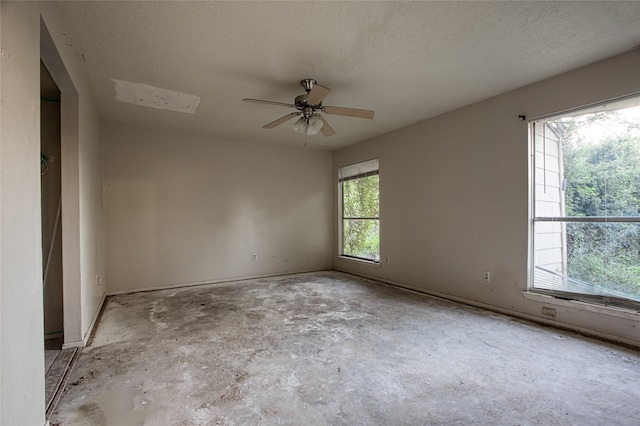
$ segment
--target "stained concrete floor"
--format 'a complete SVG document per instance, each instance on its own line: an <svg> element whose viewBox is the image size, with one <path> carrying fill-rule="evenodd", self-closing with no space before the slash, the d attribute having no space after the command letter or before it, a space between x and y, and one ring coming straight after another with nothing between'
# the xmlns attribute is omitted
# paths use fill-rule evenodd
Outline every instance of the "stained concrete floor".
<svg viewBox="0 0 640 426"><path fill-rule="evenodd" d="M419 425L458 424L489 425L640 425L640 352L459 304L416 294L337 272L321 272L109 297L91 345L82 351L51 421L52 425L329 425Z"/></svg>

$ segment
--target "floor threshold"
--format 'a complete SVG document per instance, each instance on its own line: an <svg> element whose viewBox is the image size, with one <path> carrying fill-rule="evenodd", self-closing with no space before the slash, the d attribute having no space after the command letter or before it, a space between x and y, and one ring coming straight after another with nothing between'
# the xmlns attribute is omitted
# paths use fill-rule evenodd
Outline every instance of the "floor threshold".
<svg viewBox="0 0 640 426"><path fill-rule="evenodd" d="M46 417L48 418L53 411L65 385L72 367L79 353L79 348L71 348L67 349L61 350L55 359L52 365L48 370L45 377L46 411Z"/></svg>

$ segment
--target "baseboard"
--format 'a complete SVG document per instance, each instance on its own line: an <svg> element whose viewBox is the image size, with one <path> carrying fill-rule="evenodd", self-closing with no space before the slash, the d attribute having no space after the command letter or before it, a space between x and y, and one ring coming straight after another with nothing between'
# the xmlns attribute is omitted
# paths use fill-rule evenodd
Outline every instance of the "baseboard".
<svg viewBox="0 0 640 426"><path fill-rule="evenodd" d="M520 319L566 331L574 332L584 336L601 340L635 349L640 349L640 342L638 341L602 332L597 331L570 324L556 322L524 313L502 308L471 300L438 292L416 287L395 281L353 272L344 269L334 268L337 271L361 277L385 284L404 290L414 292L419 294L451 301L475 307Z"/></svg>
<svg viewBox="0 0 640 426"><path fill-rule="evenodd" d="M262 278L308 273L334 270L331 266L321 268L306 270L295 271L274 273L254 275L224 278L214 280L180 283L176 283L159 286L148 287L137 289L133 289L110 291L106 292L106 297L125 294L130 294L142 292L162 290L190 287L209 285Z"/></svg>
<svg viewBox="0 0 640 426"><path fill-rule="evenodd" d="M83 347L86 346L92 334L98 319L99 318L106 300L106 292L102 296L98 308L94 314L89 326L83 337Z"/></svg>
<svg viewBox="0 0 640 426"><path fill-rule="evenodd" d="M108 294L104 293L101 298L98 308L94 314L88 328L84 334L82 340L71 342L65 342L62 347L62 349L79 348L86 347L89 340L92 334L98 319L105 303L107 295Z"/></svg>
<svg viewBox="0 0 640 426"><path fill-rule="evenodd" d="M45 340L51 340L59 338L61 338L64 336L64 332L60 331L61 332L54 332L49 334L45 334Z"/></svg>

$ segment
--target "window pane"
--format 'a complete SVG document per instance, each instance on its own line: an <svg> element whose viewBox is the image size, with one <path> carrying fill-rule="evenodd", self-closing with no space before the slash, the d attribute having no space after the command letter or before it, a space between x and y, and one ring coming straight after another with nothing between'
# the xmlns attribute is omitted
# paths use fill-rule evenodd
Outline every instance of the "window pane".
<svg viewBox="0 0 640 426"><path fill-rule="evenodd" d="M564 169L566 181L566 215L571 216L640 216L640 137L638 126L640 122L640 112L637 107L627 110L585 115L563 119L558 122L566 134L563 141Z"/></svg>
<svg viewBox="0 0 640 426"><path fill-rule="evenodd" d="M342 222L340 239L341 255L379 262L380 255L379 228L379 190L378 159L374 159L339 168L340 195L340 209L342 216Z"/></svg>
<svg viewBox="0 0 640 426"><path fill-rule="evenodd" d="M347 180L343 181L343 214L345 218L379 218L379 175L374 175L365 177Z"/></svg>
<svg viewBox="0 0 640 426"><path fill-rule="evenodd" d="M535 127L535 217L564 216L640 216L640 107L635 106L627 108L603 112L575 115L537 123Z"/></svg>
<svg viewBox="0 0 640 426"><path fill-rule="evenodd" d="M343 222L343 255L352 256L371 260L375 261L379 261L379 221L376 219L345 219Z"/></svg>
<svg viewBox="0 0 640 426"><path fill-rule="evenodd" d="M640 301L640 223L566 223L566 263L562 255L562 247L553 244L553 239L546 239L550 243L543 247L544 239L538 225L549 225L544 223L538 223L536 233L537 253L535 277L535 287L539 288L588 294L621 297Z"/></svg>

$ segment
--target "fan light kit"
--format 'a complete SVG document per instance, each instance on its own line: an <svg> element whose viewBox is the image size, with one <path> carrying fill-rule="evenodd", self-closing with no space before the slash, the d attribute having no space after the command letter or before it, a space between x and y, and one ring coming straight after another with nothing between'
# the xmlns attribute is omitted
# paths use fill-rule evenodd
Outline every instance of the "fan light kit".
<svg viewBox="0 0 640 426"><path fill-rule="evenodd" d="M299 118L293 125L293 130L299 133L309 135L316 135L321 129L324 123L316 116L312 116L307 119L303 117Z"/></svg>
<svg viewBox="0 0 640 426"><path fill-rule="evenodd" d="M271 129L296 117L300 116L298 120L294 123L293 128L296 132L308 135L314 135L320 132L326 137L334 135L335 132L319 112L330 114L369 119L373 119L375 113L371 110L358 109L332 106L323 106L322 101L326 95L330 92L329 88L320 85L313 79L304 79L300 83L307 93L296 97L293 104L256 99L245 98L241 101L296 108L298 112L293 112L263 126L262 128Z"/></svg>

